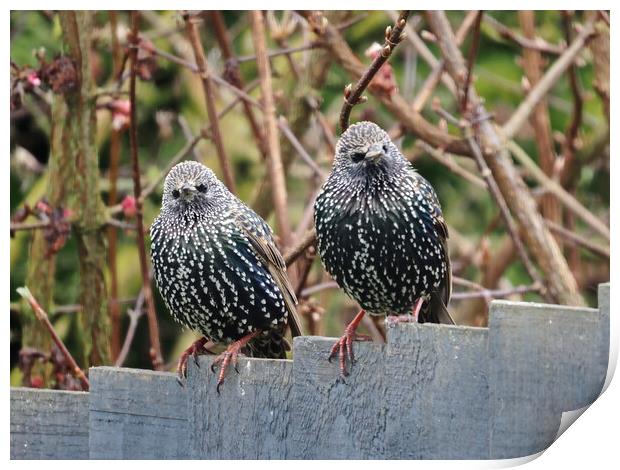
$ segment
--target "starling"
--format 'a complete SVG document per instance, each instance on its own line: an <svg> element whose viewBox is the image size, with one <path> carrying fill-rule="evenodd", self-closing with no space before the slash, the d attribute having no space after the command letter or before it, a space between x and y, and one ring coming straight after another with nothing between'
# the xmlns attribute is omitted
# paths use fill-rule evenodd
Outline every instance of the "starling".
<svg viewBox="0 0 620 470"><path fill-rule="evenodd" d="M218 392L230 362L236 367L237 355L242 351L252 357L273 358L284 358L288 344L284 338L284 331L288 322L293 336L301 335L301 329L295 308L296 298L287 275L284 261L274 242L271 230L267 223L229 191L217 178L212 171L200 163L189 161L180 163L171 169L165 180L161 211L151 227L151 255L155 279L163 298L175 321L204 335L183 353L176 368L180 380L186 376L188 356L202 353L204 344L209 340L227 345L227 350L214 360L214 365L221 364L218 379Z"/></svg>
<svg viewBox="0 0 620 470"><path fill-rule="evenodd" d="M332 171L315 202L315 223L320 257L327 271L344 291L359 303L362 309L346 329L344 334L331 350L330 359L339 354L341 375L346 376L345 357L353 362L352 341L357 340L368 340L369 336L356 334L355 330L366 312L375 315L388 315L388 324L415 319L415 321L454 324L446 308L451 294L451 273L447 245L448 233L437 196L429 182L416 172L389 137L387 133L374 123L360 122L348 128L338 140Z"/></svg>

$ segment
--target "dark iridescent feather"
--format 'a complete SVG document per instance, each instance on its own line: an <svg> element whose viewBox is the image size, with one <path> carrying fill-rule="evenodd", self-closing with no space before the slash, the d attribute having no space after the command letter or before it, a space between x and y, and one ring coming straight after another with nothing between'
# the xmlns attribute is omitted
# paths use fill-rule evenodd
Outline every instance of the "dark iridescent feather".
<svg viewBox="0 0 620 470"><path fill-rule="evenodd" d="M274 242L270 228L258 215L227 190L208 168L196 162L184 162L174 167L166 178L161 212L151 227L151 254L156 282L166 304L176 321L202 334L214 342L229 344L257 330L263 331L247 345L249 354L258 357L284 357L287 344L283 337L286 324L290 324L293 335L302 334L295 308L296 300L286 275L286 269Z"/></svg>
<svg viewBox="0 0 620 470"><path fill-rule="evenodd" d="M350 127L341 137L337 146L333 169L315 203L315 216L319 253L327 270L346 293L355 299L365 311L375 314L409 314L418 298L428 299L420 315L419 320L454 324L446 308L451 294L451 277L447 246L448 233L437 197L431 185L415 171L382 129L370 122L361 122Z"/></svg>

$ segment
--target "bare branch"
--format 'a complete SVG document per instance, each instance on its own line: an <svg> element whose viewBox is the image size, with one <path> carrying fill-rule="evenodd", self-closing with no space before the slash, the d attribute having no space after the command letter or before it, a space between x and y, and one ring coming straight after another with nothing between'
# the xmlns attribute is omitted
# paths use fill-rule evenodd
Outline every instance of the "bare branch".
<svg viewBox="0 0 620 470"><path fill-rule="evenodd" d="M557 158L555 153L548 107L546 98L544 96L535 106L530 118L536 137L535 141L538 151L540 166L544 173L551 177L554 170ZM535 87L541 80L544 68L543 59L539 51L526 48L523 52L523 68L528 81L531 87ZM543 216L558 223L561 219L561 209L557 200L553 195L544 195L541 201L541 207ZM518 14L520 24L526 38L532 39L536 37L536 28L534 12L530 10L520 10Z"/></svg>
<svg viewBox="0 0 620 470"><path fill-rule="evenodd" d="M557 301L569 305L583 305L584 301L579 293L576 281L568 266L566 261L555 240L545 225L537 209L536 203L529 192L523 180L516 170L503 146L501 138L495 126L484 118L488 115L474 89L472 87L469 100L473 111L471 117L477 135L481 142L483 157L497 184L504 199L521 227L525 242L545 276L546 286L550 295ZM446 68L457 85L462 89L466 72L464 59L455 41L454 35L444 12L438 11L428 11L427 18L438 40L438 44L446 61Z"/></svg>
<svg viewBox="0 0 620 470"><path fill-rule="evenodd" d="M551 44L539 37L523 37L488 14L484 14L484 21L491 26L504 38L512 41L522 48L541 52L553 55L561 55L565 50L564 46Z"/></svg>
<svg viewBox="0 0 620 470"><path fill-rule="evenodd" d="M575 39L567 49L547 71L538 83L529 93L525 100L524 99L511 117L504 125L502 129L504 140L510 140L521 128L538 102L545 96L571 65L594 32L593 22L589 21L584 26Z"/></svg>
<svg viewBox="0 0 620 470"><path fill-rule="evenodd" d="M463 98L461 102L461 109L466 112L467 108L469 88L472 80L473 70L474 64L478 51L480 39L480 25L483 15L482 11L478 11L475 19L474 28L472 34L472 43L470 47L468 55L466 80L463 89Z"/></svg>
<svg viewBox="0 0 620 470"><path fill-rule="evenodd" d="M224 181L229 190L234 193L236 192L233 170L224 146L221 134L212 83L212 77L209 71L207 62L202 45L196 23L196 19L186 13L184 17L188 39L192 47L202 82L210 125L210 136L215 146L222 171Z"/></svg>
<svg viewBox="0 0 620 470"><path fill-rule="evenodd" d="M134 195L136 203L137 239L144 294L146 300L149 329L149 334L152 352L153 366L155 370L160 370L163 364L159 335L159 330L152 291L150 278L148 272L143 219L143 205L140 199L141 193L140 172L138 155L136 111L136 87L137 57L139 36L139 13L134 10L131 14L131 41L132 45L130 52L131 73L130 78L130 141L134 188Z"/></svg>
<svg viewBox="0 0 620 470"><path fill-rule="evenodd" d="M489 290L484 290L472 292L454 292L451 296L451 300L462 300L480 298L484 298L488 300L503 298L518 294L523 294L533 292L540 292L540 286L536 285L529 286L519 286L507 289Z"/></svg>
<svg viewBox="0 0 620 470"><path fill-rule="evenodd" d="M270 64L266 54L265 35L262 12L258 11L252 11L252 30L257 59L257 63L261 85L262 98L264 111L264 132L269 153L269 157L267 161L269 173L273 189L272 194L279 234L284 247L290 246L291 240L291 231L287 208L287 194L278 136L275 105L273 95Z"/></svg>
<svg viewBox="0 0 620 470"><path fill-rule="evenodd" d="M72 356L56 332L48 317L47 313L43 310L28 288L25 285L24 287L18 288L17 291L23 299L27 301L38 319L41 321L49 332L54 342L62 352L70 366L73 373L80 381L84 390L89 391L89 382L85 375Z"/></svg>
<svg viewBox="0 0 620 470"><path fill-rule="evenodd" d="M383 104L406 129L435 147L442 148L450 152L462 155L471 156L471 151L466 143L461 139L449 134L426 121L422 115L414 110L408 101L397 92L387 93L381 88L370 83L368 90L380 100ZM319 14L314 12L302 12L314 31L326 45L333 58L356 80L363 76L367 68L354 54L338 30ZM437 60L433 58L434 62L433 66L437 65ZM408 39L410 29L406 29Z"/></svg>
<svg viewBox="0 0 620 470"><path fill-rule="evenodd" d="M551 221L546 221L547 226L555 233L559 235L569 242L576 246L585 248L595 254L604 258L610 259L610 252L609 248L595 243L588 239L567 229L562 226Z"/></svg>
<svg viewBox="0 0 620 470"><path fill-rule="evenodd" d="M361 77L353 89L349 84L345 90L344 102L341 110L339 123L340 121L341 132L345 132L348 127L350 114L353 107L361 102L362 95L381 67L389 58L396 46L401 42L404 37L402 33L409 15L409 11L404 11L400 13L393 27L388 27L385 32L385 42L381 51Z"/></svg>
<svg viewBox="0 0 620 470"><path fill-rule="evenodd" d="M222 53L223 58L227 61L228 77L237 88L244 88L244 86L239 69L238 65L241 61L234 56L232 44L223 17L222 12L214 10L208 13L214 28L215 35ZM243 109L260 152L264 160L268 157L268 151L261 130L250 105L247 101L242 101Z"/></svg>
<svg viewBox="0 0 620 470"><path fill-rule="evenodd" d="M564 205L568 209L608 240L610 240L610 232L608 227L586 208L573 196L569 193L558 183L547 176L542 171L523 149L513 141L508 141L506 147L512 154L544 188L553 193Z"/></svg>
<svg viewBox="0 0 620 470"><path fill-rule="evenodd" d="M298 243L298 244L289 250L284 256L284 260L287 266L291 266L294 261L301 255L303 254L308 247L315 243L316 239L316 232L314 228L311 228L304 236Z"/></svg>

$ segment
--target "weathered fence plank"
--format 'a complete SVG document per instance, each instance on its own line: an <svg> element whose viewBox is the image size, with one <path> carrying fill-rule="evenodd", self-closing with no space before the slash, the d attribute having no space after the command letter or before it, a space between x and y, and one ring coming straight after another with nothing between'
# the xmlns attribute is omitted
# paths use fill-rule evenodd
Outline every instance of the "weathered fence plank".
<svg viewBox="0 0 620 470"><path fill-rule="evenodd" d="M188 445L192 435L187 435L188 425L186 397L188 392L177 383L175 374L133 369L120 369L109 367L90 368L90 457L94 459L182 459L188 457Z"/></svg>
<svg viewBox="0 0 620 470"><path fill-rule="evenodd" d="M387 404L385 400L384 367L385 345L365 342L354 344L356 362L350 375L344 383L339 378L338 360L328 363L327 358L336 338L308 337L297 337L294 341L294 389L292 441L295 450L294 459L385 459L385 433Z"/></svg>
<svg viewBox="0 0 620 470"><path fill-rule="evenodd" d="M385 373L387 412L387 427L385 439L387 458L398 459L486 459L489 453L488 441L489 423L488 388L487 329L411 323L398 325L388 330L388 341Z"/></svg>
<svg viewBox="0 0 620 470"><path fill-rule="evenodd" d="M497 301L491 303L489 329L439 325L401 324L388 330L388 344L355 343L356 361L344 382L339 379L338 361L327 362L327 355L336 338L300 337L294 340L294 362L240 358L238 375L231 368L218 395L215 375L209 369L213 357L200 357L199 368L190 361L187 382L180 388L173 373L103 367L90 369L91 394L27 389L11 389L11 458L136 458L269 459L475 459L522 457L545 449L555 439L563 412L590 405L601 392L606 376L609 348L609 284L599 286L599 309L575 308L551 305Z"/></svg>
<svg viewBox="0 0 620 470"><path fill-rule="evenodd" d="M508 458L529 455L543 450L553 442L559 427L562 412L580 408L590 404L596 399L602 387L607 366L607 359L603 364L601 351L608 339L602 338L603 329L600 323L604 320L598 309L563 307L553 305L495 301L491 305L489 324L489 342L491 430L491 458Z"/></svg>
<svg viewBox="0 0 620 470"><path fill-rule="evenodd" d="M292 361L239 358L238 366L239 374L231 367L220 389L220 395L216 391L217 376L209 370L213 357L199 357L201 368L196 368L192 360L188 371L187 396L188 429L185 438L189 443L188 457L199 459L280 459L291 458L291 442L288 435L291 429L292 385Z"/></svg>
<svg viewBox="0 0 620 470"><path fill-rule="evenodd" d="M83 392L75 392L21 388L12 388L10 392L10 459L89 459L88 405L88 394Z"/></svg>

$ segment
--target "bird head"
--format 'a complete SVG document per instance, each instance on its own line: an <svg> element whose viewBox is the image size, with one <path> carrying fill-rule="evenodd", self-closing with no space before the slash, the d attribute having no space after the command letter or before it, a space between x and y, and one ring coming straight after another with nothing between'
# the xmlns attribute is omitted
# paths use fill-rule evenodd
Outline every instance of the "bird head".
<svg viewBox="0 0 620 470"><path fill-rule="evenodd" d="M206 210L224 196L226 195L227 190L210 169L200 163L193 161L186 161L178 164L172 168L166 177L164 184L164 189L162 205L165 209L183 211L188 210L199 211L201 208Z"/></svg>
<svg viewBox="0 0 620 470"><path fill-rule="evenodd" d="M395 166L399 166L404 159L386 132L373 122L363 121L350 126L342 135L337 143L333 169L347 172L353 177L366 176L388 172Z"/></svg>

